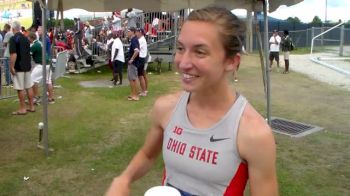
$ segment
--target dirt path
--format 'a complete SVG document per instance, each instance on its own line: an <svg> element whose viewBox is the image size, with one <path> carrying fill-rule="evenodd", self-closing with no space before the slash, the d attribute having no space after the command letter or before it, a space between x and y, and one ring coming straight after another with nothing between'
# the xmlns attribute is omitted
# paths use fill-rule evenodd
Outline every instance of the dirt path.
<svg viewBox="0 0 350 196"><path fill-rule="evenodd" d="M329 84L338 86L350 91L350 76L345 75L316 63L310 60L310 55L308 54L306 55L290 55L290 69L297 72L303 73L309 76L310 77L320 81L325 82ZM339 67L343 67L350 68L350 62L344 61L333 61L332 64L335 63L334 64L338 63ZM282 68L284 65L284 63L282 63ZM283 56L281 56L281 59L283 59Z"/></svg>

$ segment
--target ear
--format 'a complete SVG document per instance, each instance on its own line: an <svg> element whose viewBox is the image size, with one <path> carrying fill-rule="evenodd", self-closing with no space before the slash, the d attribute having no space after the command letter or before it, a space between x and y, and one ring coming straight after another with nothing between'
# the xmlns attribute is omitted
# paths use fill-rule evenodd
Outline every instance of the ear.
<svg viewBox="0 0 350 196"><path fill-rule="evenodd" d="M241 56L240 53L238 53L234 55L227 58L225 64L225 71L230 72L234 71L238 68L237 67L240 63Z"/></svg>

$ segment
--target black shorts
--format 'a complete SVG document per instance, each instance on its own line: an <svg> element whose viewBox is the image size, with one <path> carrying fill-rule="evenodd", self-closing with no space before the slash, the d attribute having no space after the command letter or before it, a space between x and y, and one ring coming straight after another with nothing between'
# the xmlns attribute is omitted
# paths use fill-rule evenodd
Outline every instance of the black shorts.
<svg viewBox="0 0 350 196"><path fill-rule="evenodd" d="M144 71L145 62L146 58L139 58L139 60L137 68L138 76L144 76L145 72Z"/></svg>
<svg viewBox="0 0 350 196"><path fill-rule="evenodd" d="M122 72L123 62L122 62L118 60L114 60L116 61L113 61L113 69L114 73L118 73Z"/></svg>
<svg viewBox="0 0 350 196"><path fill-rule="evenodd" d="M269 56L269 60L272 61L273 61L274 58L278 63L279 59L279 52L270 52Z"/></svg>

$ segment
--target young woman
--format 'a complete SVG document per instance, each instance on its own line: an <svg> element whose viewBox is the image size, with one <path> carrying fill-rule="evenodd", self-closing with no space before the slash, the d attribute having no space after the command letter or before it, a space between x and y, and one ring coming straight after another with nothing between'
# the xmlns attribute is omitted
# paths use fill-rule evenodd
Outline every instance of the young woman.
<svg viewBox="0 0 350 196"><path fill-rule="evenodd" d="M152 113L152 125L146 138L144 145L135 156L124 172L114 180L106 195L128 195L130 184L145 174L151 167L154 161L162 150L165 168L163 185L175 187L183 195L242 195L249 177L251 195L266 195L270 196L278 194L275 166L275 144L273 135L270 128L263 118L247 101L245 97L241 95L230 87L228 78L240 62L240 53L244 31L238 18L225 8L213 7L208 7L192 12L182 27L178 40L175 62L181 77L182 87L184 91L161 97L156 101Z"/></svg>

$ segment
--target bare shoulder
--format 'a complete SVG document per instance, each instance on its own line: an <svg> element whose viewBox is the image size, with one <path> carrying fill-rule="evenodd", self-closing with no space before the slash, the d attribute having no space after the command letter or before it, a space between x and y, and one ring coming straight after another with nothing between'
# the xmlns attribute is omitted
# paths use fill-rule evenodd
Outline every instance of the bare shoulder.
<svg viewBox="0 0 350 196"><path fill-rule="evenodd" d="M270 127L262 116L248 103L242 115L240 122L238 136L238 141L239 151L243 159L248 159L253 154L258 153L260 150L273 151L275 147L274 137L272 131Z"/></svg>
<svg viewBox="0 0 350 196"><path fill-rule="evenodd" d="M164 95L158 98L157 99L154 104L152 111L152 116L153 120L160 122L163 125L168 122L169 118L170 118L173 111L182 93L183 92L179 92L171 94L165 95Z"/></svg>
<svg viewBox="0 0 350 196"><path fill-rule="evenodd" d="M244 128L244 132L242 132L243 135L247 137L254 137L259 135L263 135L271 133L271 130L269 126L263 117L248 103L242 115L242 117L240 123L240 128Z"/></svg>

